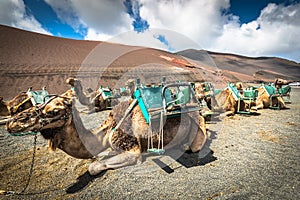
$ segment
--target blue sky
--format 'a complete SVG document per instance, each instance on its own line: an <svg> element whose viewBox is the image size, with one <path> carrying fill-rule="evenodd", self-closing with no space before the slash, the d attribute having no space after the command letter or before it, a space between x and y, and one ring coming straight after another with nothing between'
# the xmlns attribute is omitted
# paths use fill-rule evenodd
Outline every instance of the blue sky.
<svg viewBox="0 0 300 200"><path fill-rule="evenodd" d="M300 21L300 0L197 0L171 0L167 1L161 0L87 0L83 1L77 0L1 0L0 5L0 24L60 37L83 40L94 40L111 41L134 45L147 46L172 51L177 51L190 48L202 48L207 50L253 56L277 56L300 62Z"/></svg>

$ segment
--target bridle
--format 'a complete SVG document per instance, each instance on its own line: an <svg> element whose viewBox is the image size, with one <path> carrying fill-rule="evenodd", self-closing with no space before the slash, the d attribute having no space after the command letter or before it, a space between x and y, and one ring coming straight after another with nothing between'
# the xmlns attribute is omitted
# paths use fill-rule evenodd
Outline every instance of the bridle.
<svg viewBox="0 0 300 200"><path fill-rule="evenodd" d="M72 108L68 108L68 106L65 110L67 111L64 114L56 117L51 118L47 117L47 114L44 114L42 111L46 105L52 101L56 98L70 99L67 97L56 95L48 95L50 98L41 105L37 107L37 108L35 111L36 114L39 119L38 122L41 126L38 131L39 131L45 126L57 121L64 120L66 124L67 121L70 117L72 113Z"/></svg>

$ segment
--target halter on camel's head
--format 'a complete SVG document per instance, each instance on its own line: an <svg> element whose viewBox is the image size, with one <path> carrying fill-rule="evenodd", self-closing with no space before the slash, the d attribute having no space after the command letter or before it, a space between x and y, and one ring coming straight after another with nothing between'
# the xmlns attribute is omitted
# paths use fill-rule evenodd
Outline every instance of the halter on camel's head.
<svg viewBox="0 0 300 200"><path fill-rule="evenodd" d="M274 85L277 89L280 88L284 85L287 85L292 82L290 81L289 81L282 79L278 78L274 81Z"/></svg>
<svg viewBox="0 0 300 200"><path fill-rule="evenodd" d="M6 125L6 129L11 133L25 132L30 131L37 132L45 129L62 127L66 123L70 117L72 113L72 99L62 96L54 95L49 98L44 104L37 106L32 107L19 113L14 116L8 121Z"/></svg>

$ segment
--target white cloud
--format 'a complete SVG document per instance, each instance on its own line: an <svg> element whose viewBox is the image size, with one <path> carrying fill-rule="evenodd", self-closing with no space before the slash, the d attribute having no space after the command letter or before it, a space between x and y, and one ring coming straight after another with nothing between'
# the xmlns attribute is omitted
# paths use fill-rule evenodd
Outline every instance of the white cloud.
<svg viewBox="0 0 300 200"><path fill-rule="evenodd" d="M52 35L51 33L44 29L40 23L32 16L26 14L24 2L21 0L4 0L6 1L1 1L0 12L0 22L1 24L10 26L26 30L45 34Z"/></svg>
<svg viewBox="0 0 300 200"><path fill-rule="evenodd" d="M74 6L73 5L71 0L58 0L60 1L54 0L44 0L48 5L52 7L52 8L55 12L57 16L61 21L62 22L67 24L71 26L76 32L80 32L80 28L85 25L79 20L77 11L78 12Z"/></svg>
<svg viewBox="0 0 300 200"><path fill-rule="evenodd" d="M275 55L279 56L290 57L295 60L300 60L300 56L295 57L295 51L300 53L300 20L300 3L285 7L282 5L270 4L261 11L260 15L256 20L246 24L242 24L241 26L235 22L224 23L222 35L216 39L214 43L210 48L222 52L230 52L252 56L270 55Z"/></svg>
<svg viewBox="0 0 300 200"><path fill-rule="evenodd" d="M153 4L151 0L142 0L142 6L140 12L143 19L147 20L152 28L165 29L171 30L185 35L197 43L203 48L207 50L241 54L251 56L281 56L300 61L300 54L294 53L300 51L300 3L287 6L272 4L268 4L261 12L260 16L254 21L244 24L240 24L239 17L228 13L230 6L229 0L213 0L209 1L201 0L189 0L185 1L179 0L170 0L168 1L160 0ZM183 43L181 48L190 48Z"/></svg>
<svg viewBox="0 0 300 200"><path fill-rule="evenodd" d="M208 1L204 0L191 0L185 1L179 0L163 1L161 0L154 3L150 0L142 0L142 5L140 12L143 19L147 20L152 28L167 29L180 33L185 35L193 40L198 42L200 46L207 46L213 41L215 37L219 36L222 32L222 25L227 19L221 15L221 11L229 7L229 0L212 0Z"/></svg>
<svg viewBox="0 0 300 200"><path fill-rule="evenodd" d="M132 20L126 12L122 1L100 0L102 1L88 0L83 1L81 0L65 0L61 1L53 0L45 0L53 9L56 13L60 20L72 26L76 30L82 26L88 28L86 29L92 28L87 33L91 35L94 30L95 39L99 38L98 34L103 35L114 35L131 30L131 26ZM89 36L86 38L91 39Z"/></svg>
<svg viewBox="0 0 300 200"><path fill-rule="evenodd" d="M85 37L85 40L89 40L104 41L108 40L112 37L109 35L103 34L98 32L94 29L93 28L89 28Z"/></svg>

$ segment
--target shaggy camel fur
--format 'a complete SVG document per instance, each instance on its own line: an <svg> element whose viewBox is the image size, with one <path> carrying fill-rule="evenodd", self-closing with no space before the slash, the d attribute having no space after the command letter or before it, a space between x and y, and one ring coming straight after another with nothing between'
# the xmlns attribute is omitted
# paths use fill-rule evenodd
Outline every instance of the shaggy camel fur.
<svg viewBox="0 0 300 200"><path fill-rule="evenodd" d="M7 122L6 128L10 133L14 133L28 131L40 131L44 138L48 140L50 148L54 150L58 148L62 150L73 157L85 159L94 157L107 156L113 156L92 163L89 167L90 174L95 175L106 169L114 169L138 163L141 159L141 153L147 149L147 142L149 130L149 126L144 119L139 106L135 106L128 116L118 128L114 130L116 125L124 115L126 109L129 105L130 101L120 102L110 113L108 117L105 121L99 128L93 131L85 129L78 112L74 106L72 108L72 99L64 97L52 97L44 105L32 107L16 115ZM194 152L199 151L203 146L206 140L206 133L205 124L203 119L198 112L193 112L177 117L167 119L163 127L164 133L164 144L166 150L175 146L189 146L190 150ZM153 134L154 143L157 145L158 141L157 134Z"/></svg>

